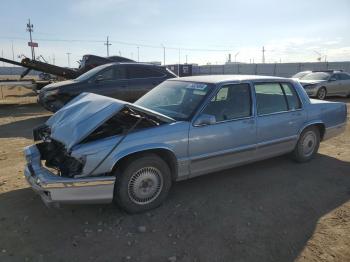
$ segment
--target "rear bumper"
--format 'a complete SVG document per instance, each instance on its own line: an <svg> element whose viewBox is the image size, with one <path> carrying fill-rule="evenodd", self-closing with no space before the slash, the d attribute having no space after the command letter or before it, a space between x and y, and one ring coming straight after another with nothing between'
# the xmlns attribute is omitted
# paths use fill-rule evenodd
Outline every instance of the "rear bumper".
<svg viewBox="0 0 350 262"><path fill-rule="evenodd" d="M27 162L24 172L24 175L28 183L36 193L40 195L44 203L48 206L57 205L60 203L76 204L81 203L108 203L112 202L114 190L115 177L107 176L83 178L68 178L57 176L41 165L40 153L36 146L36 145L25 147L24 152Z"/></svg>
<svg viewBox="0 0 350 262"><path fill-rule="evenodd" d="M339 135L345 131L346 127L346 122L335 126L326 128L325 133L323 139L324 142L326 140L332 138Z"/></svg>

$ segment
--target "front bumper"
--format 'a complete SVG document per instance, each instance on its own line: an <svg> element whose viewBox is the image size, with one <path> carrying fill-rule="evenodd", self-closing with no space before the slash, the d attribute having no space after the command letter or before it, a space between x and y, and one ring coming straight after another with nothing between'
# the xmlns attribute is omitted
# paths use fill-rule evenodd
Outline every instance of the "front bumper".
<svg viewBox="0 0 350 262"><path fill-rule="evenodd" d="M115 177L110 176L106 176L82 178L68 178L59 176L51 172L46 168L42 166L41 161L40 153L36 145L25 147L24 152L27 163L24 171L24 175L27 181L34 191L40 195L44 203L48 206L55 206L61 203L75 204L80 203L108 203L112 202L113 198L115 179Z"/></svg>

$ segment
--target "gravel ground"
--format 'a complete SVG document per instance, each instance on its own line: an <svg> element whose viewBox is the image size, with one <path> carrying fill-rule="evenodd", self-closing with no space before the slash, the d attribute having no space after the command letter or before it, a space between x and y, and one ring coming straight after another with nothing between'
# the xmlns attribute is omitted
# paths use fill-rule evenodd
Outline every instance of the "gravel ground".
<svg viewBox="0 0 350 262"><path fill-rule="evenodd" d="M172 189L168 199L160 208L144 214L128 215L113 205L88 205L64 206L59 209L48 209L26 184L23 175L24 161L21 148L32 143L31 132L33 127L45 121L49 114L35 104L0 104L0 261L184 261L350 261L350 123L343 135L321 144L319 153L313 161L303 164L297 164L284 156L216 173L177 183ZM350 108L350 99L333 99L337 101L345 101Z"/></svg>

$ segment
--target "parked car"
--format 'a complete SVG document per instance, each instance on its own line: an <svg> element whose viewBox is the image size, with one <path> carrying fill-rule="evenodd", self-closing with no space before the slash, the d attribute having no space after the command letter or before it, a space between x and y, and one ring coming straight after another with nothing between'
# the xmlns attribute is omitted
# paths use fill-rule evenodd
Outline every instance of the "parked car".
<svg viewBox="0 0 350 262"><path fill-rule="evenodd" d="M25 176L32 188L39 193L46 204L69 203L99 203L115 201L128 212L140 212L159 206L165 199L173 182L284 154L290 153L297 162L309 161L317 152L320 142L344 132L347 116L347 109L345 103L322 101L309 99L301 85L292 79L272 77L236 75L216 76L201 76L170 79L162 83L135 102L134 104L90 93L85 93L74 99L50 118L45 124L34 130L34 139L37 143L25 148L26 165Z"/></svg>
<svg viewBox="0 0 350 262"><path fill-rule="evenodd" d="M350 96L350 74L339 70L326 70L324 71L314 71L300 78L299 80L302 85L305 89L307 93L311 97L315 97L322 100L329 96Z"/></svg>
<svg viewBox="0 0 350 262"><path fill-rule="evenodd" d="M297 73L292 76L290 76L292 77L290 78L299 79L308 74L312 72L313 71L302 71Z"/></svg>
<svg viewBox="0 0 350 262"><path fill-rule="evenodd" d="M89 92L107 96L131 102L133 102L151 89L167 79L177 77L174 73L164 67L149 64L133 63L109 63L94 68L75 79L50 84L41 89L38 98L38 103L48 110L54 112L58 110L75 97L84 92Z"/></svg>

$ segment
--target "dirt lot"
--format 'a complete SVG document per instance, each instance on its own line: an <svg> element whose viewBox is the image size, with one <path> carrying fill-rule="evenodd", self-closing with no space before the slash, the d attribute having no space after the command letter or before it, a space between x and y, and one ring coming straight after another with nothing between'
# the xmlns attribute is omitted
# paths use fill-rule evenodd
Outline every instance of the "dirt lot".
<svg viewBox="0 0 350 262"><path fill-rule="evenodd" d="M31 128L47 120L48 114L34 104L0 104L0 261L211 261L350 261L350 122L345 134L322 144L318 155L311 163L297 164L285 157L280 157L178 183L173 188L168 199L163 206L146 214L128 215L112 205L72 206L65 206L59 209L48 209L26 184L23 175L24 161L21 148L32 143L31 136ZM350 99L345 100L350 108Z"/></svg>

